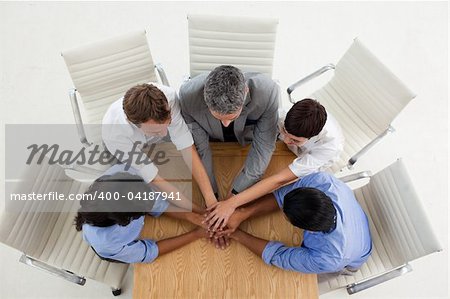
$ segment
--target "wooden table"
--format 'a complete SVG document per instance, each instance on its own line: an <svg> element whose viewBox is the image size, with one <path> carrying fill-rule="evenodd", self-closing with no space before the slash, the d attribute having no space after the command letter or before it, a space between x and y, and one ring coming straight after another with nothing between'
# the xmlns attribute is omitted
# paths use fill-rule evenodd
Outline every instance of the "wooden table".
<svg viewBox="0 0 450 299"><path fill-rule="evenodd" d="M237 242L233 242L226 250L217 249L206 240L199 240L166 255L158 257L156 261L150 264L135 264L133 297L138 299L157 298L303 298L318 298L317 275L298 273L279 269L265 264L262 259ZM302 240L302 232L287 222L284 218L280 210L272 214L248 220L241 225L242 229L256 236L271 240L278 240L292 246L299 246ZM211 143L216 175L221 195L225 194L237 173L243 165L248 149L233 143ZM158 219L146 216L145 227L140 237L159 240L181 234L195 228L190 224L163 216ZM288 165L294 157L284 144L279 142L265 175L271 175ZM194 201L202 201L198 188L194 185L192 192L194 197Z"/></svg>

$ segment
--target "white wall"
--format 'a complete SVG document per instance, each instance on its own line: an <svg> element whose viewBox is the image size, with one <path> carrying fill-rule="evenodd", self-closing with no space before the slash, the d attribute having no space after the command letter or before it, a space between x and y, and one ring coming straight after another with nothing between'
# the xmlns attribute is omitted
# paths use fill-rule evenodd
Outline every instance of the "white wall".
<svg viewBox="0 0 450 299"><path fill-rule="evenodd" d="M387 2L275 2L208 2L196 3L184 2L164 3L156 2L98 3L30 3L22 2L10 3L0 2L0 66L1 140L4 140L4 123L74 123L66 91L73 86L59 51L145 27L154 59L163 64L172 85L177 88L188 71L187 22L186 14L190 13L279 17L279 23L274 74L284 88L301 77L330 62L337 62L356 36L418 95L394 122L397 132L389 136L368 155L361 160L355 170L369 169L377 171L402 156L431 219L432 224L444 247L444 251L411 263L415 270L409 274L351 297L354 298L446 298L448 294L448 174L448 96L447 92L448 70L448 3L404 2L393 3ZM10 250L0 247L0 281L3 287L0 292L11 298L24 298L26 292L34 297L89 297L89 286L62 294L48 291L63 283L56 280L38 280L41 273L30 269L41 285L24 285L16 280L24 270L9 261L15 257ZM345 292L337 292L323 296L325 298L345 298ZM4 144L0 143L0 161L4 161ZM298 95L307 95L314 85ZM4 170L0 174L2 188L4 183Z"/></svg>

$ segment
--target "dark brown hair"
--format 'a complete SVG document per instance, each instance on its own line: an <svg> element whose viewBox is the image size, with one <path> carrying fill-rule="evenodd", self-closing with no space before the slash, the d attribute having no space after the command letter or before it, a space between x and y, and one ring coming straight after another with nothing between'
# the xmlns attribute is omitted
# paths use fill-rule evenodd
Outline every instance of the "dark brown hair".
<svg viewBox="0 0 450 299"><path fill-rule="evenodd" d="M293 135L297 137L310 138L319 134L323 128L326 122L327 118L327 113L325 109L318 101L311 99L303 99L293 105L287 114L284 123L285 129L288 133Z"/></svg>
<svg viewBox="0 0 450 299"><path fill-rule="evenodd" d="M129 121L137 125L139 125L151 119L157 122L161 123L167 120L170 116L170 110L167 99L163 92L156 87L150 84L141 84L133 87L126 92L123 102L123 109Z"/></svg>

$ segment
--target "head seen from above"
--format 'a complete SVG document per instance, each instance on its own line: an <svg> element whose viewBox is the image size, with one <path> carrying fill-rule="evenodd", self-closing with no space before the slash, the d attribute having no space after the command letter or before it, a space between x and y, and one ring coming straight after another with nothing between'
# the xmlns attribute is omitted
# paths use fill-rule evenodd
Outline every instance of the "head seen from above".
<svg viewBox="0 0 450 299"><path fill-rule="evenodd" d="M171 121L171 111L166 97L163 92L156 87L150 84L141 84L133 87L126 92L123 102L123 109L129 122L136 125L142 132L148 136L167 136L167 128Z"/></svg>
<svg viewBox="0 0 450 299"><path fill-rule="evenodd" d="M117 224L123 226L128 225L131 221L144 215L151 209L153 202L137 200L129 200L136 195L150 192L152 191L151 187L139 176L130 174L126 172L121 172L111 175L105 175L97 178L84 194L86 198L90 198L92 200L84 200L80 201L81 206L75 219L76 230L80 231L85 223L93 226L102 227L107 227ZM109 194L114 195L114 199L106 200L100 196L95 196L99 194Z"/></svg>
<svg viewBox="0 0 450 299"><path fill-rule="evenodd" d="M220 120L225 127L229 126L231 122L238 118L242 110L248 89L246 85L243 73L237 67L226 65L216 67L207 77L204 88L204 96L205 102L211 113L216 119Z"/></svg>
<svg viewBox="0 0 450 299"><path fill-rule="evenodd" d="M293 105L287 114L284 122L284 126L281 131L284 135L284 143L289 144L300 146L304 145L310 138L316 136L322 131L327 119L327 113L325 109L318 101L311 99L303 99Z"/></svg>
<svg viewBox="0 0 450 299"><path fill-rule="evenodd" d="M336 221L336 211L331 199L323 192L314 188L298 188L291 191L284 196L283 211L291 224L302 229L315 232L328 232L334 229Z"/></svg>

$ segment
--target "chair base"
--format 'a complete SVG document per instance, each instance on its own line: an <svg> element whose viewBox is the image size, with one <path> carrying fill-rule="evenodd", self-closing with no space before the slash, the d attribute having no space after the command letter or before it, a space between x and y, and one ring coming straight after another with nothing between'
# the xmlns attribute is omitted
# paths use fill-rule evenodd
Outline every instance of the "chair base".
<svg viewBox="0 0 450 299"><path fill-rule="evenodd" d="M382 275L372 278L368 280L348 285L346 288L349 295L351 295L379 284L400 276L404 274L412 271L412 267L408 264L405 264Z"/></svg>

